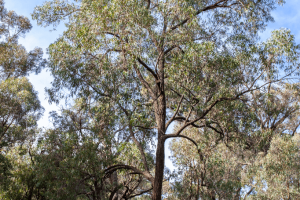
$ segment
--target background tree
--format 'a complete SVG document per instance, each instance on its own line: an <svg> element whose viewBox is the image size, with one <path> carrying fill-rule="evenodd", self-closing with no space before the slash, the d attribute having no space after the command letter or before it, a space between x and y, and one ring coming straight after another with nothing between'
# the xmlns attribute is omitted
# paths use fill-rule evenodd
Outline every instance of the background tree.
<svg viewBox="0 0 300 200"><path fill-rule="evenodd" d="M28 53L26 52L25 48L17 43L18 38L31 29L31 25L28 19L22 16L18 16L14 11L7 11L4 7L4 2L0 0L0 18L1 24L0 35L1 39L0 48L0 75L1 79L0 86L0 136L0 149L5 145L13 144L17 141L23 141L26 134L31 127L35 126L37 121L41 115L42 108L41 108L39 100L37 99L37 95L29 81L24 76L33 71L37 73L45 66L45 60L42 59L42 52L40 48L38 48Z"/></svg>
<svg viewBox="0 0 300 200"><path fill-rule="evenodd" d="M269 86L279 86L298 80L298 47L289 31L281 30L274 32L273 37L265 43L257 44L257 32L265 27L267 21L271 21L270 11L275 8L275 4L283 1L265 0L258 1L244 0L172 1L139 1L127 0L121 1L92 0L72 1L49 1L37 7L32 16L42 25L58 24L61 20L68 19L67 29L61 37L49 47L49 66L54 77L53 87L48 90L50 99L55 102L68 95L88 101L89 98L100 104L108 102L114 105L114 113L110 113L119 119L117 126L123 126L122 139L137 147L141 160L132 155L133 162L121 160L107 167L105 171L111 173L123 170L143 176L153 188L152 199L162 199L162 188L164 177L164 161L165 141L169 138L183 137L191 141L194 139L182 134L191 127L201 130L207 128L219 135L213 144L219 141L246 140L249 135L252 141L264 137L262 132L256 132L257 136L248 133L258 128L256 124L247 123L253 119L246 113L247 109L242 102L254 101L252 93L262 91L267 95ZM226 125L239 123L245 131L237 131L228 125L227 130L220 132L216 125L212 124L214 117ZM167 132L170 124L180 122L180 126L172 135ZM268 149L268 140L263 139L261 148ZM235 112L234 105L238 105L240 116L234 116ZM151 171L151 160L155 160L155 170ZM151 142L155 145L155 155L151 158L153 146ZM230 120L233 115L235 121Z"/></svg>
<svg viewBox="0 0 300 200"><path fill-rule="evenodd" d="M152 187L147 184L143 176L121 170L117 173L113 167L123 169L123 165L115 165L121 162L134 166L141 166L142 162L133 163L141 159L137 147L127 142L128 138L123 140L122 132L124 132L126 127L117 127L119 119L112 115L114 108L110 102L99 104L96 102L90 102L88 107L82 99L78 99L74 107L68 110L64 110L62 116L52 113L54 128L47 131L42 138L39 139L38 151L34 157L36 161L35 168L37 175L37 180L42 183L46 187L44 193L45 199L91 199L95 200L102 199L128 199L140 194L143 191L148 190Z"/></svg>
<svg viewBox="0 0 300 200"><path fill-rule="evenodd" d="M15 151L24 155L22 150L13 149L17 146L23 148L31 141L33 141L36 133L37 125L37 121L42 114L43 110L37 97L37 94L34 90L31 84L25 76L32 72L38 73L45 65L46 61L42 57L43 53L40 48L35 48L33 51L27 52L23 46L18 44L18 38L23 35L31 29L30 21L25 17L17 15L14 11L8 11L5 9L3 0L0 0L0 85L0 191L9 189L11 180L13 180L11 171L14 167L16 155L12 156ZM18 161L22 160L20 157Z"/></svg>
<svg viewBox="0 0 300 200"><path fill-rule="evenodd" d="M179 170L175 173L181 174L174 181L172 190L168 189L170 198L179 199L252 199L260 198L281 199L295 199L299 198L298 171L299 148L297 146L299 134L296 131L299 125L299 99L298 89L290 89L298 87L298 83L293 85L287 84L279 89L271 87L268 93L256 91L252 93L254 101L246 101L240 102L247 108L242 110L249 112L241 114L240 110L241 105L235 103L231 106L235 111L225 123L216 117L201 130L196 129L187 130L182 134L194 140L174 140L171 144L171 149L174 157L173 159ZM231 134L231 139L222 141L218 140L220 134L224 135ZM247 123L245 119L239 119L239 116L247 117ZM211 126L217 131L211 131L208 127ZM190 148L191 144L197 148Z"/></svg>

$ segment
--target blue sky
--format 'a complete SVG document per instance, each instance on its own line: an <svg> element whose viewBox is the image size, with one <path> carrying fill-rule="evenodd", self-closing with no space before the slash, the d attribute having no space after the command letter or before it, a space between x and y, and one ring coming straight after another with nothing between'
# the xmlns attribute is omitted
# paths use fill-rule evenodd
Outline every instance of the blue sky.
<svg viewBox="0 0 300 200"><path fill-rule="evenodd" d="M57 39L64 29L64 25L63 24L57 27L57 31L51 31L51 27L44 28L44 27L37 26L37 22L32 20L31 15L36 5L40 5L45 1L39 0L5 0L5 7L9 10L14 10L18 15L22 15L28 17L31 21L33 27L30 32L26 34L24 38L20 38L19 41L28 51L32 50L36 47L40 47L46 52L46 48ZM57 106L53 104L51 105L49 104L45 94L45 87L50 87L50 84L53 79L52 78L49 71L44 70L38 75L33 74L29 76L29 78L35 89L39 93L39 98L43 107L45 108L45 112L43 118L39 122L39 127L48 127L51 125L48 120L48 113L53 110L58 110ZM48 57L45 53L44 57Z"/></svg>
<svg viewBox="0 0 300 200"><path fill-rule="evenodd" d="M25 46L28 51L33 49L37 46L43 48L44 52L46 52L46 48L57 39L64 29L64 25L62 24L58 26L56 31L49 31L53 29L50 27L45 28L37 26L36 21L31 20L30 13L32 13L36 5L40 5L45 1L41 0L5 0L5 7L9 10L14 10L17 14L27 16L31 21L33 26L32 30L26 34L25 38L20 38L19 42ZM285 28L290 29L295 36L296 42L300 44L300 14L299 10L300 6L300 0L285 0L288 2L282 6L279 6L276 10L272 12L275 22L269 24L265 31L260 34L262 40L266 40L270 35L272 30L281 28ZM44 127L48 127L51 125L48 121L48 113L53 110L58 110L57 106L52 104L52 105L49 104L45 94L45 87L49 87L52 80L52 78L49 71L43 70L41 74L35 75L30 75L29 78L35 89L39 94L39 98L42 104L45 109L44 117L39 121L39 126ZM170 167L171 163L169 159L167 159L166 165ZM169 156L170 154L169 150L166 151L166 156Z"/></svg>

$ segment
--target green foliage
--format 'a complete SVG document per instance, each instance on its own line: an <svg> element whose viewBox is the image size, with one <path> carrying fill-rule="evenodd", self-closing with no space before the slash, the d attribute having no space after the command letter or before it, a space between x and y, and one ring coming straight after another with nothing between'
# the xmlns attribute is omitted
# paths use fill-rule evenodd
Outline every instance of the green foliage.
<svg viewBox="0 0 300 200"><path fill-rule="evenodd" d="M118 137L119 143L109 143L119 155L116 159L114 165L106 168L119 170L119 178L130 172L142 175L154 189L152 199L159 199L163 187L165 196L182 198L218 198L239 198L245 184L241 182L242 171L245 167L244 163L257 157L258 152L268 153L272 138L287 132L295 134L297 128L298 92L288 87L296 88L297 84L289 85L288 80L294 77L293 82L298 80L298 66L299 46L295 44L294 38L288 30L276 30L266 43L258 43L257 31L265 29L266 23L273 20L270 13L276 6L285 2L268 0L256 1L172 1L136 1L132 0L118 1L97 0L97 1L85 0L81 1L50 1L36 7L32 16L43 26L55 25L64 19L68 20L64 34L49 47L49 66L54 77L53 87L48 90L50 101L57 102L62 98L69 96L82 100L82 108L88 110L92 102L103 107L108 104L113 107L113 127L122 128L120 133L110 133L112 141ZM182 174L172 187L163 186L164 155L164 142L171 137L184 137L197 146L196 152L187 145L177 142L172 145L175 160ZM178 127L174 134L167 134L166 130L171 123L176 123ZM193 127L199 129L190 134L185 133ZM133 194L141 189L137 188L131 189ZM129 189L123 195L130 197ZM153 147L156 147L156 156L153 155ZM280 92L284 88L286 93ZM66 88L70 93L65 93ZM196 164L190 165L195 160Z"/></svg>
<svg viewBox="0 0 300 200"><path fill-rule="evenodd" d="M37 48L31 52L27 53L24 47L18 44L18 38L30 30L32 26L27 18L22 16L18 16L14 11L7 11L4 7L4 2L0 0L0 18L1 24L0 35L1 39L0 46L0 125L0 150L5 146L11 146L15 143L25 141L26 137L33 134L33 130L36 125L36 122L42 114L42 108L36 94L28 80L24 76L33 71L38 72L45 66L45 60L42 59L42 53L41 49Z"/></svg>
<svg viewBox="0 0 300 200"><path fill-rule="evenodd" d="M55 0L36 7L32 17L42 26L56 25L66 19L66 31L48 48L49 58L49 68L54 78L51 88L47 89L50 102L57 102L68 97L73 99L60 115L52 113L53 127L42 133L39 137L37 145L33 145L24 137L28 151L23 151L21 144L4 153L7 164L2 165L3 173L11 168L7 187L1 198L14 199L128 199L132 198L141 199L228 199L257 198L298 198L299 166L292 161L298 159L299 93L299 48L289 30L283 29L274 31L270 39L263 43L258 42L258 31L263 30L268 22L273 21L270 12L285 1L270 0L220 0L195 1L191 0L148 1L132 0L77 0L73 1ZM34 127L40 108L32 87L25 78L19 78L33 71L38 71L44 64L38 49L29 55L17 42L18 35L9 38L8 30L3 29L3 34L7 39L2 45L3 50L0 59L3 75L1 96L12 99L7 107L3 99L3 116L13 110L24 114L24 119ZM1 19L25 33L31 26L28 20L6 11L1 0ZM165 140L175 138L171 143L172 157L177 168L172 174L164 169L164 158ZM10 127L12 133L25 134L21 121L15 120ZM177 125L171 132L167 131L171 124ZM17 132L13 127L21 127ZM15 163L23 157L23 162Z"/></svg>
<svg viewBox="0 0 300 200"><path fill-rule="evenodd" d="M0 0L0 36L1 40L0 45L0 199L18 199L31 198L34 187L34 177L33 168L28 151L38 132L37 123L43 112L42 108L32 85L25 76L32 72L38 73L45 66L46 62L42 57L42 50L39 48L34 49L33 51L27 52L23 46L18 44L18 38L28 32L32 27L29 20L25 17L17 15L14 11L7 11L4 7L4 1Z"/></svg>
<svg viewBox="0 0 300 200"><path fill-rule="evenodd" d="M0 149L5 146L9 146L14 145L15 142L21 142L26 140L30 136L34 135L37 121L42 114L43 110L38 99L37 100L37 95L32 86L29 82L27 78L23 77L24 78L9 78L4 81L0 82L0 102L1 106L0 110L0 114L2 121L0 128L1 132Z"/></svg>
<svg viewBox="0 0 300 200"><path fill-rule="evenodd" d="M258 92L252 93L253 97L247 101L230 103L234 105L226 105L227 109L235 109L235 115L232 115L223 122L225 113L218 117L214 116L210 116L212 119L206 123L206 127L202 132L196 129L186 130L183 135L193 139L198 146L191 147L192 142L185 139L172 141L170 148L172 152L172 158L178 169L175 173L181 176L173 175L174 179L168 194L172 198L179 199L192 197L196 199L202 198L207 199L215 198L226 199L242 198L243 199L295 199L299 198L299 168L298 164L299 150L299 134L297 131L299 124L298 118L299 114L299 92L297 88L298 83L293 85L289 84L281 85L280 88L270 86L268 93ZM213 126L213 131L208 128ZM224 138L222 141L218 138Z"/></svg>

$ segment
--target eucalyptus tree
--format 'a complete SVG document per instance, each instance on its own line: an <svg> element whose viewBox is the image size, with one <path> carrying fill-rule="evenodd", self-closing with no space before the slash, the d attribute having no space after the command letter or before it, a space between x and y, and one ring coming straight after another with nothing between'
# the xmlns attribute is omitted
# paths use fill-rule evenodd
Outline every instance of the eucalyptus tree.
<svg viewBox="0 0 300 200"><path fill-rule="evenodd" d="M141 166L141 162L135 162L141 160L137 147L128 142L129 138L123 139L122 132L126 131L126 126L118 126L120 120L110 113L116 112L113 105L110 101L105 103L90 102L86 105L87 102L82 99L77 99L74 106L70 109L63 110L62 115L52 112L53 128L47 130L39 140L37 150L33 155L35 161L34 168L37 174L36 179L42 189L44 198L49 199L91 199L95 200L112 199L129 199L141 194L140 192L148 189L149 185L143 176L139 174L131 173L121 170L117 173L110 169L111 166L121 162L130 165L136 165Z"/></svg>
<svg viewBox="0 0 300 200"><path fill-rule="evenodd" d="M171 142L171 148L173 155L173 160L178 169L175 173L182 174L175 178L173 184L173 188L168 190L169 199L182 199L255 199L259 198L276 199L296 199L300 197L299 176L299 132L297 133L300 121L299 116L299 83L293 84L284 84L279 87L271 86L267 89L270 91L252 91L251 98L241 102L232 102L226 106L236 112L224 112L227 114L211 116L212 120L205 128L201 130L193 128L185 130L183 135L192 138L198 148L190 148L191 141L183 140L175 140ZM223 141L218 140L220 134L230 134L230 139ZM213 126L214 131L210 130L209 126ZM228 118L224 121L224 116Z"/></svg>
<svg viewBox="0 0 300 200"><path fill-rule="evenodd" d="M13 11L8 11L4 6L4 1L0 0L0 193L1 191L0 198L3 198L2 193L9 188L12 176L11 171L16 163L13 157L10 156L12 152L19 152L11 149L17 145L26 146L30 140L34 140L34 136L36 132L37 125L37 121L42 114L43 108L42 108L32 85L25 76L32 72L38 73L45 65L46 61L42 57L43 52L39 47L28 53L22 45L18 44L18 38L25 35L32 27L28 18L18 15Z"/></svg>
<svg viewBox="0 0 300 200"><path fill-rule="evenodd" d="M167 139L182 137L194 142L193 138L183 135L183 131L191 127L199 129L208 128L219 134L217 140L229 140L233 138L230 130L223 134L211 122L210 116L219 115L225 123L228 116L221 112L223 108L229 114L236 111L226 107L232 102L245 101L251 97L250 93L259 90L265 90L271 85L298 80L298 47L289 31L283 30L276 31L267 43L257 44L257 33L265 27L268 22L273 20L270 13L277 5L285 2L272 0L208 0L202 1L184 0L152 1L124 0L120 1L110 0L88 0L68 1L47 1L41 6L36 7L33 16L41 26L56 25L65 19L67 30L49 48L49 66L54 77L53 87L48 90L50 100L56 102L67 96L86 99L92 99L100 103L109 101L114 104L114 114L125 127L121 138L129 138L129 142L135 145L139 151L141 159L130 164L120 161L109 166L105 172L110 173L120 170L126 170L132 173L142 175L152 185L140 194L151 190L152 199L157 200L162 198L162 186L164 179L165 155L165 143ZM154 171L149 167L153 148L150 142L155 144ZM175 133L169 134L170 124L180 122L180 126Z"/></svg>
<svg viewBox="0 0 300 200"><path fill-rule="evenodd" d="M42 113L42 108L32 85L25 76L32 72L38 73L45 65L45 61L42 57L43 53L41 49L37 48L29 52L28 53L22 45L18 44L18 38L28 32L32 27L28 18L18 15L13 11L7 11L4 7L4 2L0 0L0 24L1 22L0 35L1 39L0 46L0 150L3 146L12 145L17 141L22 142L30 132L32 127L36 126L36 122Z"/></svg>

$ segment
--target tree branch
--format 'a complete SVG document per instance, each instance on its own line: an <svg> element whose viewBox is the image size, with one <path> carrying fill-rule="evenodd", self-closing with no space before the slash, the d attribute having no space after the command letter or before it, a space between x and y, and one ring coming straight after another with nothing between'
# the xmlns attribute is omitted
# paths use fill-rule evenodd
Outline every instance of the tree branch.
<svg viewBox="0 0 300 200"><path fill-rule="evenodd" d="M112 32L106 31L104 32L103 33L114 36L120 39L120 36L119 35Z"/></svg>
<svg viewBox="0 0 300 200"><path fill-rule="evenodd" d="M149 169L147 161L144 150L142 146L138 140L136 138L132 129L132 125L129 125L130 134L134 142L137 146L139 150L142 157L142 160L146 171L149 172Z"/></svg>
<svg viewBox="0 0 300 200"><path fill-rule="evenodd" d="M184 138L190 141L196 146L198 154L199 154L200 158L201 162L202 161L204 157L202 152L201 151L201 150L198 146L198 145L194 140L189 137L184 135L169 134L164 136L165 138L166 139L174 137L176 138L179 137Z"/></svg>
<svg viewBox="0 0 300 200"><path fill-rule="evenodd" d="M186 123L178 130L176 134L178 135L187 127L204 118L212 108L220 102L227 100L231 101L234 100L238 99L240 96L249 91L245 91L239 94L234 97L231 98L227 97L222 97L217 100L213 103L206 109L203 112L201 116L191 121L187 121L188 119L185 121L188 123Z"/></svg>
<svg viewBox="0 0 300 200"><path fill-rule="evenodd" d="M144 66L154 77L156 80L160 80L159 79L156 73L145 63L139 58L137 58L138 62Z"/></svg>
<svg viewBox="0 0 300 200"><path fill-rule="evenodd" d="M149 0L147 0L147 4L146 9L149 9L150 7L151 1Z"/></svg>
<svg viewBox="0 0 300 200"><path fill-rule="evenodd" d="M181 49L183 48L179 48L181 47L177 45L172 45L171 47L167 49L164 53L165 55L171 51L176 48L180 49L183 54L185 52Z"/></svg>
<svg viewBox="0 0 300 200"><path fill-rule="evenodd" d="M192 139L187 136L183 135L169 134L164 136L165 138L166 139L171 138L175 138L179 137L184 138L192 142L197 148L198 150L198 144Z"/></svg>
<svg viewBox="0 0 300 200"><path fill-rule="evenodd" d="M199 15L200 13L205 11L217 8L228 8L234 5L238 4L240 3L234 3L230 5L224 5L225 2L227 2L227 0L221 0L212 5L206 7L196 12L194 15L195 16ZM190 17L189 17L185 19L176 25L170 28L170 31L172 31L185 24L192 18ZM224 2L222 5L218 5L223 2Z"/></svg>
<svg viewBox="0 0 300 200"><path fill-rule="evenodd" d="M154 183L154 179L152 175L148 172L142 171L138 169L135 167L127 165L119 164L120 165L115 165L111 166L104 170L106 174L106 175L111 174L111 173L120 169L128 169L133 171L137 174L145 175L144 176L145 178L149 180L152 184Z"/></svg>
<svg viewBox="0 0 300 200"><path fill-rule="evenodd" d="M170 124L171 124L178 113L182 102L184 97L184 95L182 95L182 96L179 103L178 102L177 108L174 114L171 119L167 122L166 126L165 130L166 128L166 131Z"/></svg>
<svg viewBox="0 0 300 200"><path fill-rule="evenodd" d="M150 189L142 191L127 198L130 199L134 197L139 196L145 193L149 192L154 188L151 187Z"/></svg>
<svg viewBox="0 0 300 200"><path fill-rule="evenodd" d="M144 86L145 87L146 87L153 99L156 99L156 96L149 84L143 77L141 73L135 64L133 66L140 80Z"/></svg>
<svg viewBox="0 0 300 200"><path fill-rule="evenodd" d="M147 127L136 125L133 127L144 129L151 130L156 128L158 127Z"/></svg>

